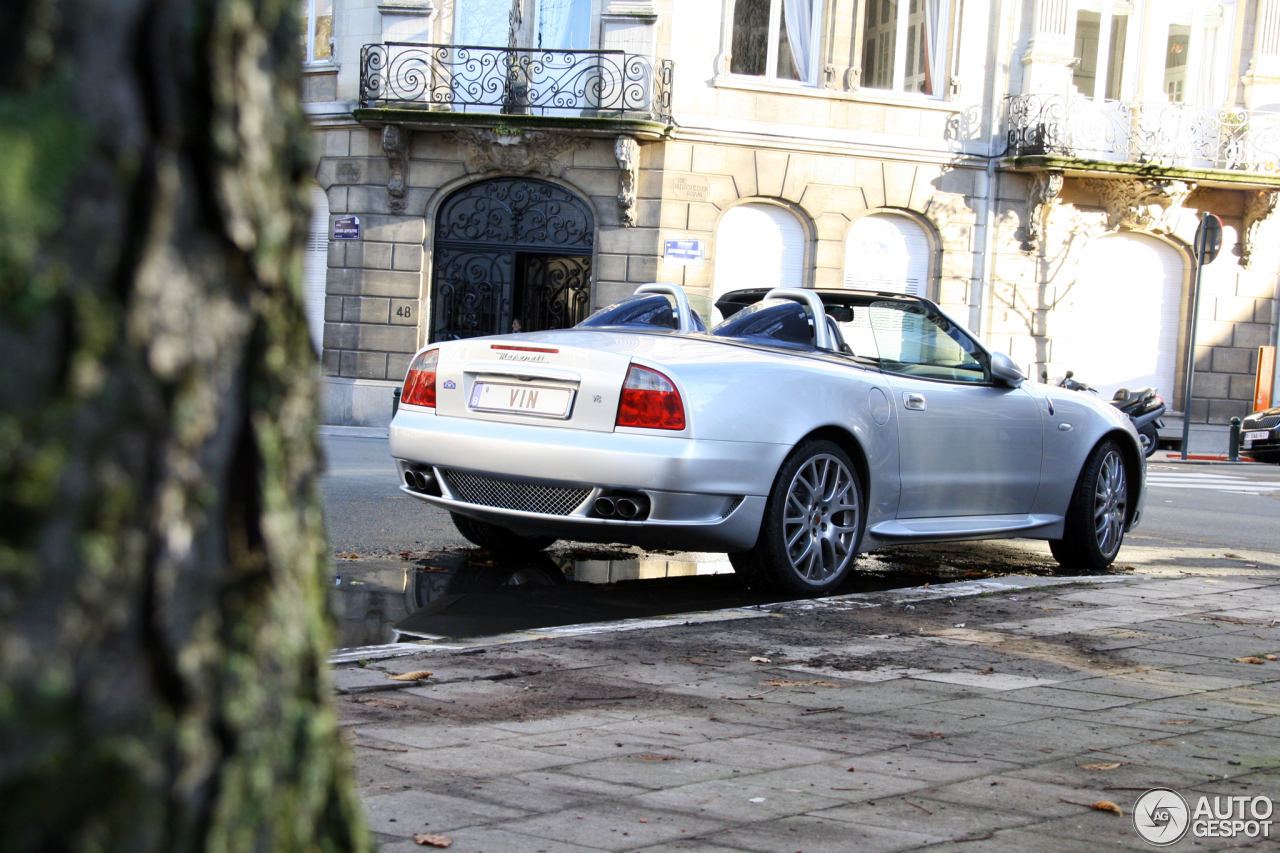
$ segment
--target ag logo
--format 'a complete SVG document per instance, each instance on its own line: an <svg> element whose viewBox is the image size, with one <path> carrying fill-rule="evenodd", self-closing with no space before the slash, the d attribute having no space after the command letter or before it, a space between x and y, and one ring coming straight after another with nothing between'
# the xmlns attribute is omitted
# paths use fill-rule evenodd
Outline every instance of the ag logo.
<svg viewBox="0 0 1280 853"><path fill-rule="evenodd" d="M1135 829L1143 839L1157 846L1166 846L1176 843L1186 834L1190 821L1190 813L1187 803L1181 795L1171 789L1157 788L1148 791L1138 798L1134 806L1132 815Z"/></svg>

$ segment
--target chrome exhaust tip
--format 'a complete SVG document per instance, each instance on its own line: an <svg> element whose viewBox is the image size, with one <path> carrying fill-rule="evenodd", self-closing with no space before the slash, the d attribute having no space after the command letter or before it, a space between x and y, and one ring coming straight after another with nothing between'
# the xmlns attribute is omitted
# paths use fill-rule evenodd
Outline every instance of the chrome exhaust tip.
<svg viewBox="0 0 1280 853"><path fill-rule="evenodd" d="M613 517L617 508L614 499L606 497L600 497L595 501L594 508L597 514L602 517Z"/></svg>
<svg viewBox="0 0 1280 853"><path fill-rule="evenodd" d="M624 519L631 519L635 518L639 511L639 507L634 500L627 498L620 498L615 501L615 507L618 516Z"/></svg>

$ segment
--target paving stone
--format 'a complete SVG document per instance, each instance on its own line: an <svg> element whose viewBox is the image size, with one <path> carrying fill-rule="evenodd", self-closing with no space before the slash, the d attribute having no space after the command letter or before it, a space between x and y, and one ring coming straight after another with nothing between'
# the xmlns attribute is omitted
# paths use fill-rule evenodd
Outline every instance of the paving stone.
<svg viewBox="0 0 1280 853"><path fill-rule="evenodd" d="M635 797L634 801L646 807L715 818L728 824L736 826L816 811L848 802L841 792L816 793L813 788L798 792L747 784L757 777L735 778L714 780L649 793Z"/></svg>
<svg viewBox="0 0 1280 853"><path fill-rule="evenodd" d="M1034 832L1039 836L1055 839L1070 839L1093 844L1095 850L1155 850L1153 846L1138 835L1129 816L1133 803L1141 792L1133 792L1134 796L1122 799L1111 797L1124 812L1124 818L1113 813L1082 808L1078 809L1080 813L1035 824Z"/></svg>
<svg viewBox="0 0 1280 853"><path fill-rule="evenodd" d="M471 827L447 833L453 842L453 849L461 851L488 851L492 853L595 853L609 848L592 847L577 843L570 844L506 829L496 829L481 827ZM433 848L418 845L411 840L391 844L383 843L379 848L380 853L422 853Z"/></svg>
<svg viewBox="0 0 1280 853"><path fill-rule="evenodd" d="M750 769L717 764L712 762L687 760L678 757L671 760L642 759L637 756L628 756L623 758L605 759L592 762L575 763L564 768L562 772L583 777L639 787L652 790L732 776L736 773L750 773ZM655 753L671 755L676 753Z"/></svg>
<svg viewBox="0 0 1280 853"><path fill-rule="evenodd" d="M1082 808L1063 801L1090 802L1106 799L1101 784L1091 789L1084 789L1001 774L929 789L928 794L930 799L967 805L979 808L989 808L1037 817L1057 817L1079 814Z"/></svg>
<svg viewBox="0 0 1280 853"><path fill-rule="evenodd" d="M533 813L540 813L588 806L604 800L625 798L646 792L645 788L587 779L554 771L534 771L512 776L486 777L472 777L461 774L448 780L457 784L434 788L438 793L464 794L467 798ZM420 776L414 779L415 787L423 787L427 782Z"/></svg>
<svg viewBox="0 0 1280 853"><path fill-rule="evenodd" d="M1054 761L1010 771L1006 774L1012 777L1096 792L1108 799L1118 802L1126 798L1131 799L1153 787L1170 787L1179 789L1208 781L1212 772L1206 767L1187 766L1176 770L1161 766L1154 766L1142 760L1139 748L1130 750L1075 753ZM1081 765L1105 765L1121 761L1121 766L1108 770L1084 770ZM1160 747L1148 745L1147 749L1154 750Z"/></svg>
<svg viewBox="0 0 1280 853"><path fill-rule="evenodd" d="M397 763L446 772L462 768L475 775L494 776L572 764L574 760L563 756L554 755L538 750L507 747L498 742L480 742L457 747L444 747L428 750L421 750L396 756Z"/></svg>
<svg viewBox="0 0 1280 853"><path fill-rule="evenodd" d="M1044 705L1059 709L1094 710L1123 706L1140 701L1132 697L1118 696L1113 694L1093 693L1075 689L1051 687L1036 687L1012 691L1002 694L1001 698L1011 702Z"/></svg>
<svg viewBox="0 0 1280 853"><path fill-rule="evenodd" d="M997 830L988 837L984 835L975 836L971 841L947 843L928 848L928 853L1099 853L1100 848L1096 843L1055 837L1037 834L1036 826L1021 828Z"/></svg>
<svg viewBox="0 0 1280 853"><path fill-rule="evenodd" d="M1022 765L982 758L958 757L952 753L935 751L928 748L929 741L920 746L879 752L850 758L845 764L855 768L855 777L861 773L883 774L931 783L950 783L991 774L1009 772L1017 769Z"/></svg>
<svg viewBox="0 0 1280 853"><path fill-rule="evenodd" d="M1102 748L1133 743L1140 738L1134 730L1122 727L1091 724L1085 721L1060 717L1046 723L1039 721L1011 724L985 731L971 733L928 742L928 749L968 757L980 757L1022 765L1043 763L1046 755L1077 752L1085 745Z"/></svg>
<svg viewBox="0 0 1280 853"><path fill-rule="evenodd" d="M931 783L922 779L910 779L857 769L857 757L843 762L773 770L734 777L734 781L761 789L771 789L794 793L810 792L819 796L854 802L901 794L927 787ZM848 769L851 765L855 768L852 773Z"/></svg>
<svg viewBox="0 0 1280 853"><path fill-rule="evenodd" d="M1125 679L1133 682L1166 686L1180 689L1210 691L1251 685L1255 682L1243 679L1184 672L1177 670L1153 669L1129 674Z"/></svg>
<svg viewBox="0 0 1280 853"><path fill-rule="evenodd" d="M837 758L836 754L829 751L816 749L775 741L765 735L711 741L685 747L681 753L683 758L696 758L745 769L775 769L780 767L820 763Z"/></svg>
<svg viewBox="0 0 1280 853"><path fill-rule="evenodd" d="M926 710L958 715L963 721L974 720L990 720L989 725L976 728L984 728L996 723L1009 723L1050 718L1060 715L1060 710L1047 706L1008 701L1008 694L996 694L988 697L977 697L933 703L928 706Z"/></svg>
<svg viewBox="0 0 1280 853"><path fill-rule="evenodd" d="M463 827L479 825L521 816L524 811L476 802L472 799L414 790L368 795L362 797L367 823L373 831L395 836L408 837L420 832L443 833Z"/></svg>
<svg viewBox="0 0 1280 853"><path fill-rule="evenodd" d="M621 733L596 729L578 729L565 731L554 731L532 735L526 735L502 741L503 745L562 757L576 761L592 761L608 757L671 751L688 758L687 747L675 747L668 744L671 739L640 737L631 733Z"/></svg>
<svg viewBox="0 0 1280 853"><path fill-rule="evenodd" d="M716 842L734 849L778 853L782 851L801 850L805 853L892 853L920 848L944 839L928 834L816 817L800 816L752 824L746 827L735 828L732 834L721 834L716 837Z"/></svg>
<svg viewBox="0 0 1280 853"><path fill-rule="evenodd" d="M1070 690L1144 700L1155 700L1194 694L1200 691L1182 686L1162 684L1153 684L1146 682L1129 680L1128 673L1106 677L1096 677L1060 684L1059 689Z"/></svg>
<svg viewBox="0 0 1280 853"><path fill-rule="evenodd" d="M907 827L927 828L928 834L952 840L957 838L983 835L994 830L1022 825L1038 820L1034 817L985 807L976 807L931 799L925 791L907 796L879 798L873 802L863 802L825 809L812 816L892 829Z"/></svg>
<svg viewBox="0 0 1280 853"><path fill-rule="evenodd" d="M726 828L721 821L684 814L674 814L649 808L633 800L598 804L582 809L567 810L523 820L510 827L499 824L496 828L573 844L614 851L629 850L675 840L683 836L695 836Z"/></svg>

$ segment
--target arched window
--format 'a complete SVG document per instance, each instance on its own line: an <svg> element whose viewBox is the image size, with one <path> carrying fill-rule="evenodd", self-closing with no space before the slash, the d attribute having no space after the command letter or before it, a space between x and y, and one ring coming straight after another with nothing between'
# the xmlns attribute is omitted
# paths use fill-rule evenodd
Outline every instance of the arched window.
<svg viewBox="0 0 1280 853"><path fill-rule="evenodd" d="M803 226L794 214L775 204L749 203L733 207L723 215L717 228L716 237L713 301L725 293L748 288L802 287L804 280L804 251L807 240Z"/></svg>
<svg viewBox="0 0 1280 853"><path fill-rule="evenodd" d="M928 297L930 246L924 227L906 216L891 214L872 214L863 217L853 224L847 236L844 270L844 286L848 289L888 291Z"/></svg>
<svg viewBox="0 0 1280 853"><path fill-rule="evenodd" d="M1185 259L1176 248L1154 237L1133 233L1121 233L1100 237L1085 246L1078 265L1075 283L1065 295L1073 313L1070 340L1055 340L1052 359L1062 370L1071 369L1080 380L1098 389L1101 399L1110 399L1117 389L1154 386L1170 401L1175 397Z"/></svg>
<svg viewBox="0 0 1280 853"><path fill-rule="evenodd" d="M303 265L303 285L304 307L312 343L317 353L322 353L328 261L329 221L329 208L326 192L318 186L312 185L309 195L312 210L305 250Z"/></svg>

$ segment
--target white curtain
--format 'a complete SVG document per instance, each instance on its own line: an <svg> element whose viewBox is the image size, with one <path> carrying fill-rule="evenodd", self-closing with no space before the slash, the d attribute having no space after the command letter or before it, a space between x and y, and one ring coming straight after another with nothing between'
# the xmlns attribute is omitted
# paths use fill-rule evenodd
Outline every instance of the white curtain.
<svg viewBox="0 0 1280 853"><path fill-rule="evenodd" d="M538 47L542 49L565 50L582 50L589 48L590 14L590 0L538 0Z"/></svg>
<svg viewBox="0 0 1280 853"><path fill-rule="evenodd" d="M794 65L800 80L807 83L811 82L812 58L813 7L818 0L784 0L784 5L787 34Z"/></svg>
<svg viewBox="0 0 1280 853"><path fill-rule="evenodd" d="M946 40L949 6L948 0L922 0L925 14L925 31L927 42L927 55L926 60L929 76L929 94L937 96L943 95L943 80L945 73L945 60L947 52Z"/></svg>

